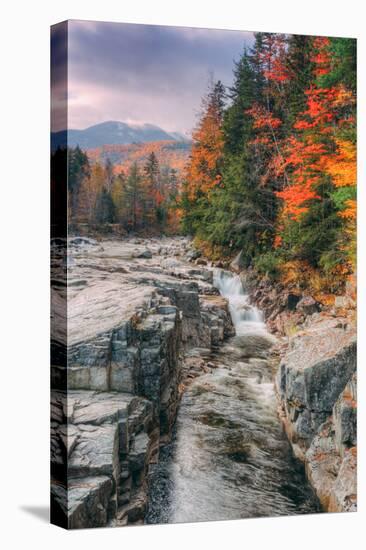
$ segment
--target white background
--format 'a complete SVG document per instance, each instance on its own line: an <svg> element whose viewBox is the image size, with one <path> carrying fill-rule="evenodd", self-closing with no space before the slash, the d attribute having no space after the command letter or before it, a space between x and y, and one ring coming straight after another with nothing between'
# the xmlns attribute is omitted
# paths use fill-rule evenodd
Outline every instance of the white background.
<svg viewBox="0 0 366 550"><path fill-rule="evenodd" d="M365 209L365 110L366 106L365 29L361 1L349 0L258 0L254 1L214 0L138 0L123 2L105 0L13 1L2 4L1 31L1 102L0 135L2 139L0 179L1 183L0 220L2 225L0 306L1 338L0 370L1 440L0 461L0 512L2 548L36 547L40 549L121 548L228 548L335 549L349 547L361 549L365 518L365 461L362 447L359 457L359 512L355 514L332 514L291 518L248 520L189 525L87 530L75 532L67 532L48 524L47 516L49 473L48 406L49 386L49 257L49 25L70 18L91 19L263 31L349 36L359 38L359 99L359 244L359 302L360 352L359 367L360 387L359 412L360 442L364 437L364 370L365 287L364 246L366 234Z"/></svg>

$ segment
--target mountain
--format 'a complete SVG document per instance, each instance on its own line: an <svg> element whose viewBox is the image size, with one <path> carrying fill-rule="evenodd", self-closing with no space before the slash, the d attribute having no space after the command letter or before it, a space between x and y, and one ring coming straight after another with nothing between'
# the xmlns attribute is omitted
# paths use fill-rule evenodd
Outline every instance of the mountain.
<svg viewBox="0 0 366 550"><path fill-rule="evenodd" d="M183 134L179 132L170 132L170 136L174 139L178 141L189 142L190 142L190 139L186 136Z"/></svg>
<svg viewBox="0 0 366 550"><path fill-rule="evenodd" d="M108 121L90 127L83 130L70 129L68 132L68 146L73 147L78 145L83 149L91 149L107 145L119 145L135 143L141 143L170 140L179 141L188 141L183 135L178 133L169 133L157 126L150 124L145 124L137 125L114 121ZM51 146L53 150L66 143L66 130L62 130L51 134Z"/></svg>

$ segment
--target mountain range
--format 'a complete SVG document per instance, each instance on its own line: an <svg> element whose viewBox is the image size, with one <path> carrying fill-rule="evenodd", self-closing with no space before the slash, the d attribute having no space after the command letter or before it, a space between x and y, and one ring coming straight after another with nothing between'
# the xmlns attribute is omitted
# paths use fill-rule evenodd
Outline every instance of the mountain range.
<svg viewBox="0 0 366 550"><path fill-rule="evenodd" d="M81 149L90 149L107 145L119 145L135 143L143 143L167 140L182 141L188 142L189 140L182 134L175 132L169 133L155 125L149 124L129 124L124 122L112 121L109 121L91 126L83 130L72 129L51 133L51 145L52 151L66 143L66 134L69 147L74 147L78 144Z"/></svg>

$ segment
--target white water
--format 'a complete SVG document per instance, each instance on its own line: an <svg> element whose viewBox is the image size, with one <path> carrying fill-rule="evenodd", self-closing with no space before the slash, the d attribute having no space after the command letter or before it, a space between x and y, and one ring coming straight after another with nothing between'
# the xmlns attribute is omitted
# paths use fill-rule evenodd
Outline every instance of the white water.
<svg viewBox="0 0 366 550"><path fill-rule="evenodd" d="M229 272L217 268L214 272L214 286L221 292L219 293L228 300L230 312L237 335L247 334L248 332L266 332L266 328L263 319L262 313L254 306L250 305L248 296L244 291L240 277Z"/></svg>

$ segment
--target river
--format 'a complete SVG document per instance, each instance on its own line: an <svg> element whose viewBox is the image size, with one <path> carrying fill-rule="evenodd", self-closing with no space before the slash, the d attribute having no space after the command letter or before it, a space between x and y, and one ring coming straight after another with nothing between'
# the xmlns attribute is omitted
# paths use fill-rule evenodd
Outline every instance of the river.
<svg viewBox="0 0 366 550"><path fill-rule="evenodd" d="M161 449L159 463L152 467L149 483L149 506L145 523L172 523L302 514L320 512L319 504L305 476L303 465L293 455L279 419L273 382L273 367L268 358L268 350L274 339L267 331L260 312L250 305L238 276L221 270L215 270L214 283L222 295L227 298L236 334L207 358L215 367L210 372L195 379L184 393L180 404L172 441Z"/></svg>

